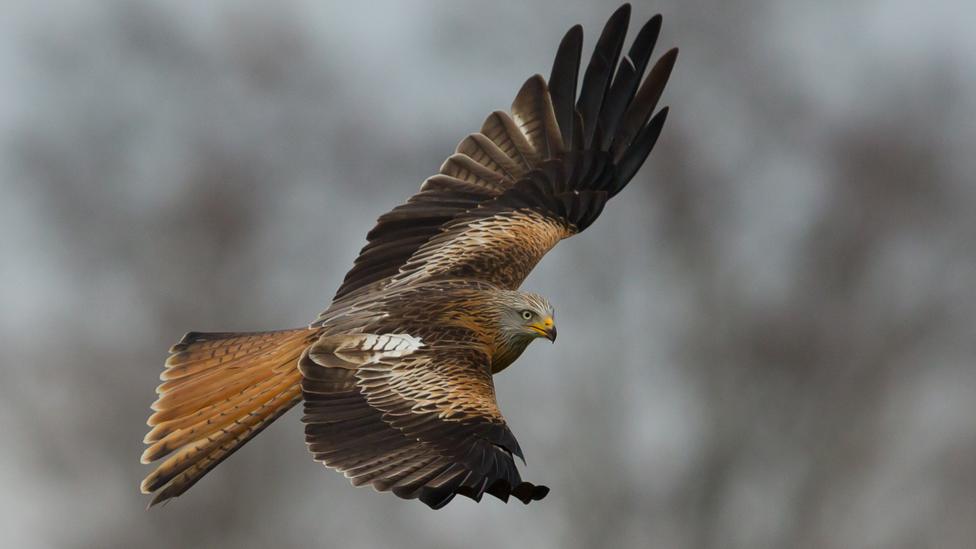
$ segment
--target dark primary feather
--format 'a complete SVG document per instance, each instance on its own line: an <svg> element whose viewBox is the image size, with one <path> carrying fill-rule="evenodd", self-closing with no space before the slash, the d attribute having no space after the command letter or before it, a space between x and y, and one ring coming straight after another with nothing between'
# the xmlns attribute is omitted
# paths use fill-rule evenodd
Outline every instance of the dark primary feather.
<svg viewBox="0 0 976 549"><path fill-rule="evenodd" d="M654 66L636 94L622 119L623 123L615 135L610 149L613 154L614 161L618 161L627 151L638 133L647 123L662 94L676 60L678 52L677 48L673 48L664 54Z"/></svg>
<svg viewBox="0 0 976 549"><path fill-rule="evenodd" d="M554 60L548 85L554 109L555 116L561 130L564 143L568 145L573 144L573 133L575 113L576 91L583 40L583 29L581 25L575 25L566 33L559 46Z"/></svg>
<svg viewBox="0 0 976 549"><path fill-rule="evenodd" d="M666 106L641 131L634 143L626 152L619 165L619 171L622 181L628 181L637 171L646 159L658 139L669 110ZM619 192L619 187L613 194Z"/></svg>
<svg viewBox="0 0 976 549"><path fill-rule="evenodd" d="M643 25L635 39L628 53L628 57L633 63L638 74L643 75L660 33L663 19L661 15L657 14L650 19Z"/></svg>
<svg viewBox="0 0 976 549"><path fill-rule="evenodd" d="M610 86L626 33L631 11L629 4L624 4L610 17L599 38L585 73L577 107L583 119L584 136L583 143L584 148L588 148L591 144L597 128L597 123L606 93Z"/></svg>

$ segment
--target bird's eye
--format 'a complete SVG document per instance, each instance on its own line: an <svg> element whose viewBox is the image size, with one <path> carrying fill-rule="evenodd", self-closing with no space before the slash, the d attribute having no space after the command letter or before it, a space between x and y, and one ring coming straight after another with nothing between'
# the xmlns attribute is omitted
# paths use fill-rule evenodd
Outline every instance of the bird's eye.
<svg viewBox="0 0 976 549"><path fill-rule="evenodd" d="M524 310L521 314L522 318L526 320L530 320L533 316L532 312L528 310Z"/></svg>

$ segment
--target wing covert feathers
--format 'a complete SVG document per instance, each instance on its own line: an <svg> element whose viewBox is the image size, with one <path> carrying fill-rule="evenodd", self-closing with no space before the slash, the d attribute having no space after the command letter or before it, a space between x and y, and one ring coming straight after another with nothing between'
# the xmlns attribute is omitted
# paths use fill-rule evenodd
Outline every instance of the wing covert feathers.
<svg viewBox="0 0 976 549"><path fill-rule="evenodd" d="M559 44L548 82L538 74L526 80L511 106L511 115L499 110L489 115L479 131L464 138L437 174L424 182L419 193L378 220L358 258L335 296L338 301L359 290L447 275L480 279L506 287L516 287L554 243L549 241L551 226L559 226L563 238L584 230L596 219L608 199L621 191L634 176L656 143L668 112L667 107L654 113L677 58L677 48L666 51L648 72L648 66L661 29L662 17L656 14L642 26L626 54L622 55L631 9L626 3L611 16L598 38L579 85L583 32L579 25L572 27ZM512 231L513 218L529 214L540 223ZM463 262L455 262L452 254L436 252L435 245L465 250ZM471 260L480 248L484 260ZM499 268L516 261L521 263L514 268Z"/></svg>
<svg viewBox="0 0 976 549"><path fill-rule="evenodd" d="M504 500L513 495L526 503L546 496L548 488L522 481L512 456L521 456L521 451L498 410L486 356L472 350L427 348L421 341L406 334L324 336L303 355L300 364L305 405L306 442L316 461L344 473L355 486L368 484L381 491L390 491L404 499L419 499L432 508L440 508L458 494L479 500L486 491Z"/></svg>

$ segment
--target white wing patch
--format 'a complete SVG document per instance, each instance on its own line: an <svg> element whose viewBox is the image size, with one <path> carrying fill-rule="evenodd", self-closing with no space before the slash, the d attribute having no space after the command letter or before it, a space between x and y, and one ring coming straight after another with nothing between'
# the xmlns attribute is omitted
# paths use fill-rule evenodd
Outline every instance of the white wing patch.
<svg viewBox="0 0 976 549"><path fill-rule="evenodd" d="M366 334L359 337L359 341L352 346L352 349L359 351L369 351L387 357L401 357L411 353L421 347L423 344L420 338L412 336L408 334L384 334L380 335L372 334ZM340 353L350 348L346 346L341 346L337 348L337 352Z"/></svg>
<svg viewBox="0 0 976 549"><path fill-rule="evenodd" d="M399 358L409 355L424 345L421 339L407 334L353 334L352 335L324 336L308 349L308 356L317 363L324 366L354 369L361 365L391 358Z"/></svg>

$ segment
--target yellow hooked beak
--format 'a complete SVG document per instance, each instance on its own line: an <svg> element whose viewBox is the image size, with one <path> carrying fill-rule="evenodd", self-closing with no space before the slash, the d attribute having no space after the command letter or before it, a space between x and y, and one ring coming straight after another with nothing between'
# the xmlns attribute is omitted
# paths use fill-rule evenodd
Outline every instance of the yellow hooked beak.
<svg viewBox="0 0 976 549"><path fill-rule="evenodd" d="M529 325L530 328L541 336L546 338L553 342L556 340L557 332L553 318L551 316L547 316L540 322Z"/></svg>

